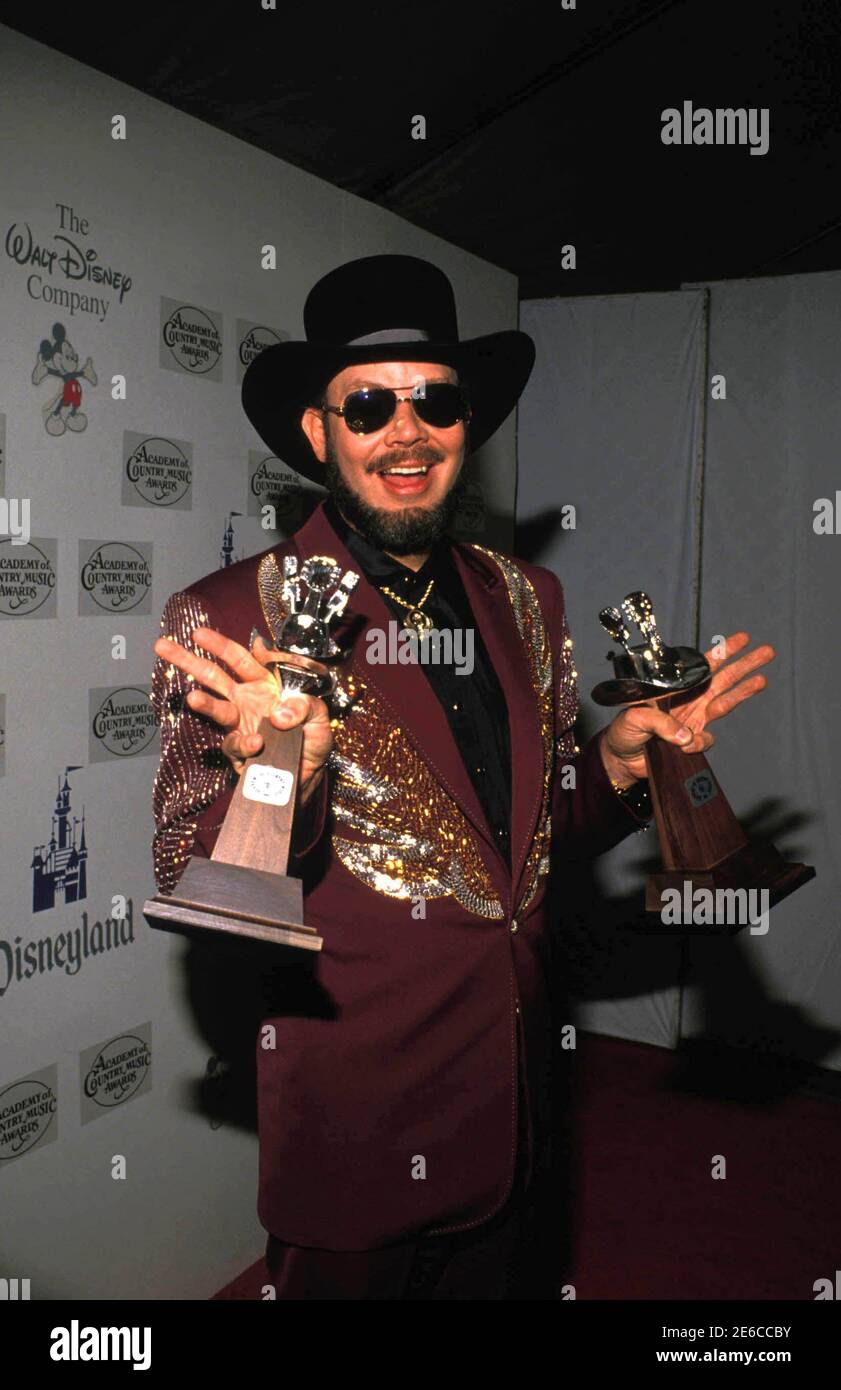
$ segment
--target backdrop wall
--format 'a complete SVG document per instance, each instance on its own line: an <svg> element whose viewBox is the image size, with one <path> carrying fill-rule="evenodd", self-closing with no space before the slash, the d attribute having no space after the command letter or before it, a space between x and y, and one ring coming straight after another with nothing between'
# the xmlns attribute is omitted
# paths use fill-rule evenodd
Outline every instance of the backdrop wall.
<svg viewBox="0 0 841 1390"><path fill-rule="evenodd" d="M839 741L834 723L840 661L835 597L841 575L841 525L836 462L841 364L838 304L841 276L834 273L689 287L675 293L527 302L520 323L539 343L537 368L520 407L517 550L554 568L565 585L583 703L582 734L607 722L607 714L589 701L589 690L610 671L603 657L611 645L597 623L597 611L638 587L650 592L665 640L709 647L715 637L742 628L778 649L765 692L713 728L717 741L709 757L736 812L751 833L771 838L788 858L814 864L818 877L771 911L769 932L680 944L641 932L641 884L657 852L654 830L638 834L595 864L583 888L571 881L569 918L562 924L586 1028L672 1047L682 1034L713 1038L841 1069L841 1014ZM821 497L832 503L838 533L815 534L816 504ZM557 513L569 502L577 508L575 529L562 529Z"/></svg>
<svg viewBox="0 0 841 1390"><path fill-rule="evenodd" d="M737 816L757 835L771 837L790 858L814 864L818 877L772 911L767 936L739 936L735 945L693 943L684 1014L684 1029L841 1069L841 741L837 721L841 652L838 598L841 587L841 499L837 444L841 434L841 273L830 273L714 284L710 288L710 372L726 375L727 400L711 401L708 408L700 623L704 633L724 632L729 621L774 644L779 654L769 670L769 684L749 712L728 719L714 752Z"/></svg>
<svg viewBox="0 0 841 1390"><path fill-rule="evenodd" d="M303 300L315 280L342 261L382 251L414 252L439 264L454 281L462 337L517 326L517 280L392 216L8 30L0 29L0 125L5 133L0 290L0 498L29 500L31 537L20 546L0 531L0 791L3 813L0 921L0 1277L29 1279L32 1298L206 1298L263 1252L265 1235L256 1218L257 1147L247 1085L232 1075L236 1050L254 1054L239 979L216 958L147 928L140 909L153 892L151 790L159 749L148 697L160 613L168 595L217 567L265 549L280 538L260 525L260 502L274 501L284 535L298 527L306 501L298 476L266 451L241 410L238 387L249 356L278 337L303 337ZM473 464L475 489L461 519L464 536L510 549L514 491L513 417ZM277 270L261 269L261 248L277 247ZM125 117L126 140L112 139L113 117Z"/></svg>

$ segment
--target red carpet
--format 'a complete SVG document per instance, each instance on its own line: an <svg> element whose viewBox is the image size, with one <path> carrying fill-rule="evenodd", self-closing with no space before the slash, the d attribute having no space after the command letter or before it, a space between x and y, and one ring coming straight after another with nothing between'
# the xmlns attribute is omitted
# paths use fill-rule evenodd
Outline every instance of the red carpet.
<svg viewBox="0 0 841 1390"><path fill-rule="evenodd" d="M579 1299L813 1300L815 1279L833 1279L841 1264L841 1108L837 1100L789 1093L768 1083L768 1073L742 1066L732 1053L699 1057L616 1039L579 1033L578 1091L573 1110L573 1266L569 1277ZM215 1296L220 1299L258 1300L266 1274L262 1259ZM715 1155L726 1159L726 1177L716 1180L711 1175Z"/></svg>
<svg viewBox="0 0 841 1390"><path fill-rule="evenodd" d="M575 1137L578 1177L573 1281L580 1299L814 1299L813 1283L841 1267L841 1109L837 1101L794 1094L764 1101L729 1101L672 1088L687 1070L678 1054L655 1047L594 1036L585 1037L581 1100ZM711 1178L713 1156L726 1158L726 1179ZM736 1068L732 1053L721 1065Z"/></svg>

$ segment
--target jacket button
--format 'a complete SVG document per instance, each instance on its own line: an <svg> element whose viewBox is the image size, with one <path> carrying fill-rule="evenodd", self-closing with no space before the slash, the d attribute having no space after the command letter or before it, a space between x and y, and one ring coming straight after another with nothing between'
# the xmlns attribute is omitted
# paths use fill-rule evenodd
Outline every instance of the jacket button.
<svg viewBox="0 0 841 1390"><path fill-rule="evenodd" d="M510 929L511 933L517 933L519 925L517 920L515 917L510 924Z"/></svg>

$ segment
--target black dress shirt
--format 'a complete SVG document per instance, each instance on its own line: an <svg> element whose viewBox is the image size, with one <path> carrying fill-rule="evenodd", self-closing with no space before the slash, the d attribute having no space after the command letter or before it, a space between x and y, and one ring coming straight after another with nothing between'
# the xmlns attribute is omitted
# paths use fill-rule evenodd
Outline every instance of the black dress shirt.
<svg viewBox="0 0 841 1390"><path fill-rule="evenodd" d="M445 539L437 542L421 568L415 572L373 545L346 523L331 497L325 503L325 516L370 583L376 588L402 628L407 614L405 605L417 604L432 578L433 587L423 606L435 628L473 630L473 671L469 674L458 674L459 666L442 661L418 662L442 706L472 782L504 859L510 864L511 769L510 734L506 700L481 637L451 550L451 542ZM383 584L406 601L403 605L382 592Z"/></svg>

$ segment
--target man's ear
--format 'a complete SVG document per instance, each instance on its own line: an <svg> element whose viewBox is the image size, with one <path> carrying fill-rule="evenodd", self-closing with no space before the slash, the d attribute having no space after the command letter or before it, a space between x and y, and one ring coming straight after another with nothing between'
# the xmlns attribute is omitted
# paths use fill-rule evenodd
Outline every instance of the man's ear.
<svg viewBox="0 0 841 1390"><path fill-rule="evenodd" d="M323 413L315 407L309 406L304 411L301 418L301 426L308 439L316 457L322 464L326 461L326 431Z"/></svg>

